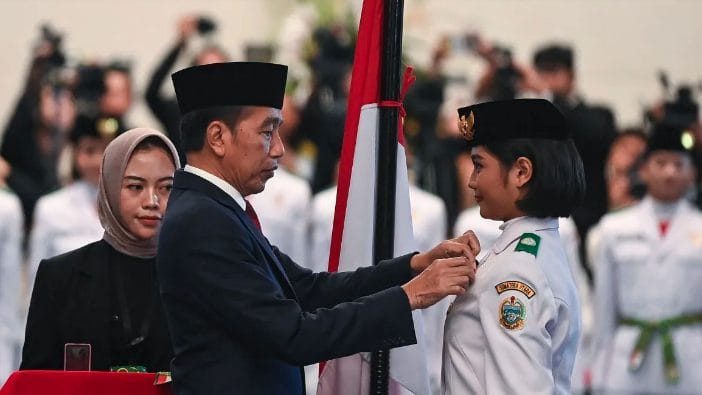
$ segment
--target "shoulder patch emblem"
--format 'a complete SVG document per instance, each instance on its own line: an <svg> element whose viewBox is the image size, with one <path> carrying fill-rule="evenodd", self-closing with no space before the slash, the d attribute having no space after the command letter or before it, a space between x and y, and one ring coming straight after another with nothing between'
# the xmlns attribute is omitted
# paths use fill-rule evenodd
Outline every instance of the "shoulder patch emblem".
<svg viewBox="0 0 702 395"><path fill-rule="evenodd" d="M530 300L535 294L534 289L528 285L522 282L518 281L506 281L496 285L495 288L498 294L502 294L504 292L510 290L514 290L523 293Z"/></svg>
<svg viewBox="0 0 702 395"><path fill-rule="evenodd" d="M541 237L533 233L523 233L520 237L516 247L514 251L523 251L533 255L536 257L537 255Z"/></svg>
<svg viewBox="0 0 702 395"><path fill-rule="evenodd" d="M501 326L509 330L519 330L524 328L526 316L526 309L522 301L514 296L503 300L499 309L499 321Z"/></svg>

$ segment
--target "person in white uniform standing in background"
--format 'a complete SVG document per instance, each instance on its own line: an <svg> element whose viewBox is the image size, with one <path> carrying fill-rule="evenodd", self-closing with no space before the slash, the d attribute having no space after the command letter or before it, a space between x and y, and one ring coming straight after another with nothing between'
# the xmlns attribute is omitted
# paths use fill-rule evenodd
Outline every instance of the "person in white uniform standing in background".
<svg viewBox="0 0 702 395"><path fill-rule="evenodd" d="M101 239L104 231L98 217L97 206L97 190L103 154L108 144L118 133L117 124L109 119L92 117L82 115L77 117L69 136L73 155L73 170L75 181L63 188L39 199L35 208L34 221L29 238L28 267L28 285L32 287L40 261L78 248L84 245Z"/></svg>
<svg viewBox="0 0 702 395"><path fill-rule="evenodd" d="M684 128L660 124L654 128L649 140L640 174L647 188L647 194L639 203L604 217L599 225L600 241L595 257L595 315L593 389L597 394L699 394L702 390L702 287L702 213L685 199L693 185L696 171L691 152L694 146L694 135Z"/></svg>
<svg viewBox="0 0 702 395"><path fill-rule="evenodd" d="M313 262L308 259L307 247L309 218L311 198L311 190L309 185L305 180L290 173L284 169L279 167L276 171L276 176L268 182L264 191L258 194L251 195L247 198L257 210L263 234L273 244L285 251L297 262Z"/></svg>
<svg viewBox="0 0 702 395"><path fill-rule="evenodd" d="M442 385L445 394L569 394L571 377L580 335L580 312L577 291L566 253L558 231L558 217L567 217L583 198L585 185L582 162L568 133L565 118L550 102L540 99L518 99L478 104L458 109L461 132L471 145L471 156L474 166L468 186L473 189L483 217L504 222L501 226L502 233L479 265L474 283L467 293L456 298L448 313L445 326Z"/></svg>

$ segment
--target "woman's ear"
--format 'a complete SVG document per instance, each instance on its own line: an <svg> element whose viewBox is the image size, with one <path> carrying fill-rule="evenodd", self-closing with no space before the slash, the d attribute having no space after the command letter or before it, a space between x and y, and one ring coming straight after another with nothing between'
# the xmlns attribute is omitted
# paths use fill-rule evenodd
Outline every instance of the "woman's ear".
<svg viewBox="0 0 702 395"><path fill-rule="evenodd" d="M527 184L531 179L533 175L533 164L531 160L525 157L520 157L513 163L513 168L515 179L515 183L517 187L521 187Z"/></svg>
<svg viewBox="0 0 702 395"><path fill-rule="evenodd" d="M205 144L219 157L224 156L225 152L225 145L223 136L227 127L223 122L216 120L209 123L206 130L205 135Z"/></svg>

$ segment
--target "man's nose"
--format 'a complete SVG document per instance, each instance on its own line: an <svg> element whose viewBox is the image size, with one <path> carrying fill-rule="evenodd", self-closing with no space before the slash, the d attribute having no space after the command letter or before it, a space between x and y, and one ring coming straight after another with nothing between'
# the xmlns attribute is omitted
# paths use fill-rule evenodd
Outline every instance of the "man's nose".
<svg viewBox="0 0 702 395"><path fill-rule="evenodd" d="M279 133L275 132L273 135L271 143L271 147L269 152L271 157L275 158L279 158L283 156L285 152L285 148Z"/></svg>

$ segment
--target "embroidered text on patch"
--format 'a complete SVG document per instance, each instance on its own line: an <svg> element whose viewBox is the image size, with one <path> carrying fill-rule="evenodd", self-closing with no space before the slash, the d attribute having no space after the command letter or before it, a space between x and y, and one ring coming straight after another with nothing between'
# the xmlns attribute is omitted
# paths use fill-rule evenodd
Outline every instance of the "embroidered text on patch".
<svg viewBox="0 0 702 395"><path fill-rule="evenodd" d="M506 281L496 285L495 288L499 295L506 291L511 290L515 290L522 293L530 299L535 295L534 289L528 285L520 281Z"/></svg>

